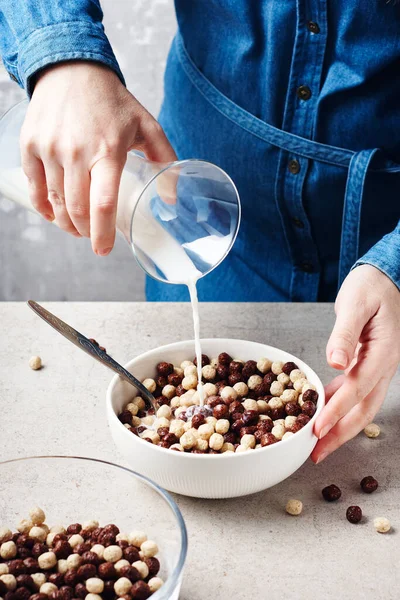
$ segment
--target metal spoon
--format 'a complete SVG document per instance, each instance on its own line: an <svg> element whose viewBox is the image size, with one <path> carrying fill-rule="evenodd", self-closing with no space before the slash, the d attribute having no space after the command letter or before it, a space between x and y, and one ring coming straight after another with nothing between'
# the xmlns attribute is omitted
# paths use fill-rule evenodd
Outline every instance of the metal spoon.
<svg viewBox="0 0 400 600"><path fill-rule="evenodd" d="M141 382L118 363L97 345L47 310L33 300L29 300L27 304L35 313L76 346L118 374L123 379L140 391L143 397L157 413L158 408L154 397Z"/></svg>

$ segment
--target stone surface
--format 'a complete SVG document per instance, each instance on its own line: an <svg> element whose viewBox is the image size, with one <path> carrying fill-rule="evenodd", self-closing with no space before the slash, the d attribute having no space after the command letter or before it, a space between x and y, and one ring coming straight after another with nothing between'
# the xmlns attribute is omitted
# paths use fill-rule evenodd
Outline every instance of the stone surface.
<svg viewBox="0 0 400 600"><path fill-rule="evenodd" d="M78 240L0 196L0 262L2 270L2 284L0 290L0 300L24 300L30 297L49 300L144 300L144 276L123 239L118 237L115 248L110 256L104 259L93 255L88 239ZM125 76L128 88L150 112L156 116L161 105L163 90L163 75L168 49L176 27L173 0L102 0L105 28ZM26 95L10 78L1 65L0 70L0 115Z"/></svg>
<svg viewBox="0 0 400 600"><path fill-rule="evenodd" d="M336 598L345 599L397 599L400 579L398 560L400 513L398 505L400 464L399 409L400 377L397 373L382 410L375 420L383 429L379 439L369 439L362 433L317 467L309 461L288 480L269 490L250 497L221 501L210 501L176 497L189 529L189 552L180 600L204 600L208 598L247 600L251 598L270 599ZM2 303L0 307L0 408L1 412L0 459L52 453L81 455L123 462L114 449L107 427L105 412L105 391L112 374L67 342L21 303ZM325 364L325 347L334 319L333 305L209 304L201 305L202 336L243 338L266 343L288 350L308 362L326 384L334 373ZM47 308L89 337L95 337L117 360L124 362L144 351L160 345L192 337L190 306L185 304L77 303L56 304L46 303ZM326 503L321 496L321 489L334 482L342 489L342 498L335 504ZM359 490L359 483L365 475L373 475L380 483L375 494L365 495ZM384 515L392 522L393 532L382 536L374 531L373 518ZM346 507L360 504L365 517L356 527L346 520ZM286 514L285 505L290 497L303 501L303 513L296 518ZM45 368L35 372L28 367L29 357L41 355Z"/></svg>

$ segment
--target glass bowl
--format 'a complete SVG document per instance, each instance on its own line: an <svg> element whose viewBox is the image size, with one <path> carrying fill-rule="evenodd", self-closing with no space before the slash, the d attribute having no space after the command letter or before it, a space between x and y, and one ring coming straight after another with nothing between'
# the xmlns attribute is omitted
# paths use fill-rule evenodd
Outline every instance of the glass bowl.
<svg viewBox="0 0 400 600"><path fill-rule="evenodd" d="M152 600L178 600L187 549L187 532L183 518L177 506L168 493L146 478L126 468L108 462L87 458L50 456L24 458L0 462L0 524L14 531L21 518L28 518L30 509L38 505L46 512L46 522L50 527L57 524L66 526L72 523L80 523L93 519L99 520L101 526L112 523L117 525L121 532L142 531L159 546L160 575L165 584L151 596Z"/></svg>

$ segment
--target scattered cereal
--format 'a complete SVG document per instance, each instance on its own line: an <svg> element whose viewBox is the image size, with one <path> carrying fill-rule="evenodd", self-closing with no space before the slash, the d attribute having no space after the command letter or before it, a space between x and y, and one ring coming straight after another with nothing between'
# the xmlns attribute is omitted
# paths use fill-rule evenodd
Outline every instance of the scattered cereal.
<svg viewBox="0 0 400 600"><path fill-rule="evenodd" d="M358 506L349 506L347 509L346 513L346 517L349 522L353 524L356 524L360 522L362 518L362 511L360 507Z"/></svg>
<svg viewBox="0 0 400 600"><path fill-rule="evenodd" d="M286 512L291 515L296 516L301 514L303 507L303 505L301 501L296 499L289 499L286 505Z"/></svg>
<svg viewBox="0 0 400 600"><path fill-rule="evenodd" d="M341 491L339 487L333 484L331 484L323 489L322 491L322 495L325 500L329 502L333 502L338 500L341 496Z"/></svg>
<svg viewBox="0 0 400 600"><path fill-rule="evenodd" d="M386 518L382 517L378 517L374 519L374 526L377 532L382 533L386 533L390 531L391 527L390 521Z"/></svg>
<svg viewBox="0 0 400 600"><path fill-rule="evenodd" d="M375 492L378 487L378 483L376 479L374 477L370 476L366 476L361 480L360 485L361 488L364 492L369 494Z"/></svg>
<svg viewBox="0 0 400 600"><path fill-rule="evenodd" d="M367 425L364 430L365 435L370 438L377 438L380 434L380 428L377 424L373 423Z"/></svg>
<svg viewBox="0 0 400 600"><path fill-rule="evenodd" d="M32 370L40 370L42 367L42 361L40 357L38 356L32 356L29 361L29 365Z"/></svg>

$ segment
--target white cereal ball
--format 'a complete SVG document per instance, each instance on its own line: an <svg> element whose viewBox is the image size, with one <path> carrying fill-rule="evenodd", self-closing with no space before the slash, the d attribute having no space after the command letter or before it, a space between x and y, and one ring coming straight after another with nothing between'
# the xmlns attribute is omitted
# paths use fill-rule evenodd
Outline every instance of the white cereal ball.
<svg viewBox="0 0 400 600"><path fill-rule="evenodd" d="M271 366L271 370L273 374L278 375L281 373L282 373L282 369L284 364L282 361L274 361Z"/></svg>
<svg viewBox="0 0 400 600"><path fill-rule="evenodd" d="M183 380L182 381L182 387L186 390L194 389L197 387L198 381L196 376L195 375L191 375L189 376L185 376Z"/></svg>
<svg viewBox="0 0 400 600"><path fill-rule="evenodd" d="M238 396L245 397L248 393L248 387L246 383L242 382L237 382L239 383L234 384L233 388L237 393Z"/></svg>
<svg viewBox="0 0 400 600"><path fill-rule="evenodd" d="M156 383L153 379L149 378L147 378L142 382L145 387L152 393L156 390Z"/></svg>
<svg viewBox="0 0 400 600"><path fill-rule="evenodd" d="M299 369L293 369L290 374L290 379L292 383L300 379L306 379L305 374Z"/></svg>
<svg viewBox="0 0 400 600"><path fill-rule="evenodd" d="M301 391L304 394L305 391L310 390L316 391L316 386L307 381L303 385Z"/></svg>
<svg viewBox="0 0 400 600"><path fill-rule="evenodd" d="M274 397L276 398L271 398L268 403L270 408L273 410L274 409L281 409L284 405L280 397Z"/></svg>
<svg viewBox="0 0 400 600"><path fill-rule="evenodd" d="M222 435L218 433L213 433L210 438L209 440L209 444L210 448L217 451L221 449L224 443L224 439Z"/></svg>
<svg viewBox="0 0 400 600"><path fill-rule="evenodd" d="M296 402L298 397L298 392L293 389L285 389L282 394L281 397L282 402L285 404L289 402Z"/></svg>
<svg viewBox="0 0 400 600"><path fill-rule="evenodd" d="M193 364L192 364L185 367L184 372L184 377L186 377L195 376L197 380L197 367Z"/></svg>
<svg viewBox="0 0 400 600"><path fill-rule="evenodd" d="M94 531L98 526L99 528L99 521L95 520L89 520L85 522L84 522L82 526L82 529L86 531Z"/></svg>
<svg viewBox="0 0 400 600"><path fill-rule="evenodd" d="M105 547L103 545L99 544L95 544L91 549L91 551L95 553L101 559L103 559ZM129 541L129 539L127 536L126 541ZM70 558L69 556L67 560ZM118 538L117 541L119 541ZM76 556L74 555L73 555L71 556Z"/></svg>
<svg viewBox="0 0 400 600"><path fill-rule="evenodd" d="M225 442L222 447L221 449L221 453L232 452L236 451L235 450L235 448L233 444L231 443Z"/></svg>
<svg viewBox="0 0 400 600"><path fill-rule="evenodd" d="M160 440L160 438L157 432L153 430L146 429L145 431L140 434L140 437L144 439L149 439L151 440L153 444L158 444Z"/></svg>
<svg viewBox="0 0 400 600"><path fill-rule="evenodd" d="M168 384L162 388L162 395L168 399L169 400L170 400L175 396L176 390L175 386ZM166 406L168 405L163 405Z"/></svg>
<svg viewBox="0 0 400 600"><path fill-rule="evenodd" d="M141 423L147 427L151 427L154 423L155 419L155 416L153 415L147 415L141 419Z"/></svg>
<svg viewBox="0 0 400 600"><path fill-rule="evenodd" d="M129 538L127 533L126 533L121 532L117 534L116 539L117 542L122 541L124 541L129 542ZM103 550L104 552L104 548L103 546ZM93 552L93 549L92 550Z"/></svg>
<svg viewBox="0 0 400 600"><path fill-rule="evenodd" d="M182 452L184 452L184 448L178 443L176 443L170 446L170 450Z"/></svg>
<svg viewBox="0 0 400 600"><path fill-rule="evenodd" d="M308 383L306 379L304 378L300 378L293 382L293 389L299 392L299 394L302 390L303 386L307 384Z"/></svg>
<svg viewBox="0 0 400 600"><path fill-rule="evenodd" d="M382 533L386 533L390 531L391 527L390 521L386 518L382 517L378 517L374 519L374 526L377 532Z"/></svg>
<svg viewBox="0 0 400 600"><path fill-rule="evenodd" d="M186 367L191 366L195 365L194 364L192 361L186 360L181 363L180 368L184 371Z"/></svg>
<svg viewBox="0 0 400 600"><path fill-rule="evenodd" d="M159 551L157 544L153 541L151 540L147 540L141 544L140 550L145 558L151 558L155 556L156 556Z"/></svg>
<svg viewBox="0 0 400 600"><path fill-rule="evenodd" d="M370 438L377 438L380 434L380 428L377 424L373 423L367 425L364 430L365 435Z"/></svg>
<svg viewBox="0 0 400 600"><path fill-rule="evenodd" d="M281 396L283 393L284 389L283 384L277 381L273 381L271 384L270 389L270 394L274 396Z"/></svg>
<svg viewBox="0 0 400 600"><path fill-rule="evenodd" d="M58 589L56 585L52 583L46 582L42 584L39 590L41 594L45 594L45 595L49 596L54 592L58 591Z"/></svg>
<svg viewBox="0 0 400 600"><path fill-rule="evenodd" d="M209 440L210 438L214 433L214 426L210 423L205 423L198 428L198 432L201 439Z"/></svg>
<svg viewBox="0 0 400 600"><path fill-rule="evenodd" d="M272 420L271 417L267 415L260 415L259 418L260 421L269 420L273 421Z"/></svg>
<svg viewBox="0 0 400 600"><path fill-rule="evenodd" d="M183 406L179 406L174 412L174 417L175 419L179 419L180 415L185 412L186 412L186 410ZM181 399L183 396L180 397L180 398Z"/></svg>
<svg viewBox="0 0 400 600"><path fill-rule="evenodd" d="M127 410L134 416L136 416L139 410L138 406L135 404L131 402L132 403L128 403L127 407L126 405L126 410Z"/></svg>
<svg viewBox="0 0 400 600"><path fill-rule="evenodd" d="M294 499L291 499L287 502L286 507L286 512L291 515L296 516L300 515L302 511L303 507L302 501Z"/></svg>
<svg viewBox="0 0 400 600"><path fill-rule="evenodd" d="M12 541L8 541L1 544L0 549L0 557L5 560L9 560L14 558L15 557L17 553L17 549L16 544Z"/></svg>
<svg viewBox="0 0 400 600"><path fill-rule="evenodd" d="M85 596L85 600L102 600L102 596L98 594L89 593Z"/></svg>
<svg viewBox="0 0 400 600"><path fill-rule="evenodd" d="M139 395L132 400L132 403L136 405L137 406L139 410L144 410L146 407L145 401Z"/></svg>
<svg viewBox="0 0 400 600"><path fill-rule="evenodd" d="M230 425L230 423L228 419L218 419L216 424L215 425L215 432L222 435L228 432Z"/></svg>
<svg viewBox="0 0 400 600"><path fill-rule="evenodd" d="M257 368L261 373L266 374L271 369L272 363L268 358L260 358L257 362Z"/></svg>
<svg viewBox="0 0 400 600"><path fill-rule="evenodd" d="M205 452L208 448L209 446L208 441L199 437L196 441L196 446L194 447L198 450L204 451Z"/></svg>
<svg viewBox="0 0 400 600"><path fill-rule="evenodd" d="M247 452L251 449L244 445L242 445L241 444L236 448L235 453Z"/></svg>
<svg viewBox="0 0 400 600"><path fill-rule="evenodd" d="M9 573L9 569L7 564L5 563L0 563L0 576L3 575L7 574Z"/></svg>
<svg viewBox="0 0 400 600"><path fill-rule="evenodd" d="M11 540L13 535L11 531L8 528L4 527L0 527L0 544Z"/></svg>
<svg viewBox="0 0 400 600"><path fill-rule="evenodd" d="M285 425L283 424L276 424L278 425L274 425L273 430L272 428L271 432L275 437L276 439L281 440L286 431L285 429Z"/></svg>
<svg viewBox="0 0 400 600"><path fill-rule="evenodd" d="M277 381L278 381L284 385L286 386L290 381L290 376L283 372L277 376Z"/></svg>
<svg viewBox="0 0 400 600"><path fill-rule="evenodd" d="M297 417L295 416L287 416L284 421L284 425L287 430L289 430L293 427L297 420Z"/></svg>
<svg viewBox="0 0 400 600"><path fill-rule="evenodd" d="M304 395L300 394L297 401L300 407L302 407L304 403L303 396Z"/></svg>
<svg viewBox="0 0 400 600"><path fill-rule="evenodd" d="M285 426L285 419L278 419L273 422L274 425Z"/></svg>
<svg viewBox="0 0 400 600"><path fill-rule="evenodd" d="M171 408L167 405L163 405L158 409L157 413L157 417L160 418L165 418L170 419L172 415Z"/></svg>
<svg viewBox="0 0 400 600"><path fill-rule="evenodd" d="M17 582L15 576L10 574L5 574L0 576L0 581L2 581L5 585L6 586L8 591L13 591L15 590L17 586Z"/></svg>
<svg viewBox="0 0 400 600"><path fill-rule="evenodd" d="M158 577L154 577L150 579L148 583L151 593L154 593L160 589L164 583L162 579Z"/></svg>
<svg viewBox="0 0 400 600"><path fill-rule="evenodd" d="M118 546L116 545L112 545L105 548L103 554L103 559L107 562L115 563L121 559L123 554L122 549Z"/></svg>
<svg viewBox="0 0 400 600"><path fill-rule="evenodd" d="M147 536L144 532L140 531L134 531L129 534L129 543L134 546L138 548L140 548L143 543L147 540Z"/></svg>
<svg viewBox="0 0 400 600"><path fill-rule="evenodd" d="M172 410L179 407L180 405L180 399L177 395L176 397L172 398L170 402L170 406Z"/></svg>
<svg viewBox="0 0 400 600"><path fill-rule="evenodd" d="M52 547L53 545L54 537L58 534L53 533L49 533L46 538L46 542L47 546Z"/></svg>
<svg viewBox="0 0 400 600"><path fill-rule="evenodd" d="M65 559L59 559L57 563L57 572L61 574L65 574L69 569L67 560Z"/></svg>
<svg viewBox="0 0 400 600"><path fill-rule="evenodd" d="M25 534L29 534L30 529L33 527L33 524L31 520L26 519L22 519L19 523L17 527L17 529L20 533Z"/></svg>
<svg viewBox="0 0 400 600"><path fill-rule="evenodd" d="M182 378L184 377L184 370L180 367L174 367L174 371L173 369L174 374L175 374Z"/></svg>
<svg viewBox="0 0 400 600"><path fill-rule="evenodd" d="M38 557L38 563L40 568L44 570L47 570L53 568L57 563L57 557L55 553L50 551L51 552L46 552L42 554Z"/></svg>
<svg viewBox="0 0 400 600"><path fill-rule="evenodd" d="M208 424L212 425L215 430L216 422L217 424L217 419L214 417L211 416L206 418L206 424Z"/></svg>
<svg viewBox="0 0 400 600"><path fill-rule="evenodd" d="M42 573L38 572L40 573L35 573L31 575L31 577L37 590L39 590L41 586L45 583L46 583L46 575L43 573Z"/></svg>
<svg viewBox="0 0 400 600"><path fill-rule="evenodd" d="M217 388L214 383L206 382L203 387L203 391L205 396L208 397L212 396L217 395Z"/></svg>
<svg viewBox="0 0 400 600"><path fill-rule="evenodd" d="M132 427L139 427L141 424L141 419L135 416L132 416Z"/></svg>
<svg viewBox="0 0 400 600"><path fill-rule="evenodd" d="M72 548L74 548L80 544L82 544L84 541L83 537L79 534L73 534L68 540L69 543Z"/></svg>
<svg viewBox="0 0 400 600"><path fill-rule="evenodd" d="M257 386L261 384L263 380L262 380L261 376L257 375L254 375L250 376L247 382L248 388L251 390L255 390Z"/></svg>
<svg viewBox="0 0 400 600"><path fill-rule="evenodd" d="M32 370L40 370L42 366L42 361L40 357L38 356L32 356L29 361L29 365Z"/></svg>
<svg viewBox="0 0 400 600"><path fill-rule="evenodd" d="M267 401L263 400L259 399L261 400L257 400L257 409L260 414L264 414L268 412L269 410L269 406Z"/></svg>
<svg viewBox="0 0 400 600"><path fill-rule="evenodd" d="M183 420L179 419L175 419L170 422L170 433L173 433L179 438L183 435L185 422Z"/></svg>
<svg viewBox="0 0 400 600"><path fill-rule="evenodd" d="M246 411L247 410L253 410L257 411L258 409L258 405L256 400L252 399L245 399L242 403L242 404Z"/></svg>
<svg viewBox="0 0 400 600"><path fill-rule="evenodd" d="M218 358L215 357L210 360L210 365L215 368L217 368L219 363L218 362Z"/></svg>
<svg viewBox="0 0 400 600"><path fill-rule="evenodd" d="M234 387L229 386L225 386L221 391L220 395L223 400L230 398L231 398L236 401L238 394Z"/></svg>
<svg viewBox="0 0 400 600"><path fill-rule="evenodd" d="M126 560L126 559L122 559L114 563L114 567L117 573L120 574L121 570L125 567L130 565L129 561Z"/></svg>
<svg viewBox="0 0 400 600"><path fill-rule="evenodd" d="M195 405L195 401L192 396L188 396L187 394L182 394L184 395L180 396L180 404L182 408L182 412L187 408L191 406ZM177 413L174 414L177 415Z"/></svg>
<svg viewBox="0 0 400 600"><path fill-rule="evenodd" d="M164 427L168 428L168 430L170 425L170 421L168 418L163 417L155 419L153 426L153 427L155 431L158 431L159 428Z"/></svg>
<svg viewBox="0 0 400 600"><path fill-rule="evenodd" d="M256 445L256 440L254 435L250 434L246 434L244 435L243 435L240 441L240 445L245 447L248 449L254 449Z"/></svg>
<svg viewBox="0 0 400 600"><path fill-rule="evenodd" d="M216 375L216 369L209 364L210 365L205 365L202 369L202 376L203 376L205 380L211 381L211 380L215 379Z"/></svg>
<svg viewBox="0 0 400 600"><path fill-rule="evenodd" d="M180 441L181 446L186 450L192 449L196 444L196 438L191 432L187 431L181 436Z"/></svg>
<svg viewBox="0 0 400 600"><path fill-rule="evenodd" d="M45 521L46 517L44 511L39 507L35 507L31 509L30 514L30 518L33 524L36 525L42 525Z"/></svg>
<svg viewBox="0 0 400 600"><path fill-rule="evenodd" d="M82 560L82 558L79 554L76 553L69 555L66 560L67 561L68 569L76 569L80 567ZM91 551L95 552L100 558L103 558L103 556L101 553L101 557L97 549L100 545L96 545L96 546L92 547ZM104 551L104 547L102 546L102 547Z"/></svg>
<svg viewBox="0 0 400 600"><path fill-rule="evenodd" d="M46 537L50 532L50 530L47 524L43 523L39 526L42 528L46 531Z"/></svg>
<svg viewBox="0 0 400 600"><path fill-rule="evenodd" d="M294 433L290 431L288 431L283 435L282 440L283 441L289 438L294 435Z"/></svg>
<svg viewBox="0 0 400 600"><path fill-rule="evenodd" d="M93 577L88 579L87 579L85 583L87 591L92 594L100 594L103 592L104 588L104 581L101 579L97 577Z"/></svg>
<svg viewBox="0 0 400 600"><path fill-rule="evenodd" d="M133 563L132 562L132 566L136 568L140 575L142 579L146 579L148 577L149 573L149 569L146 563L140 560Z"/></svg>

